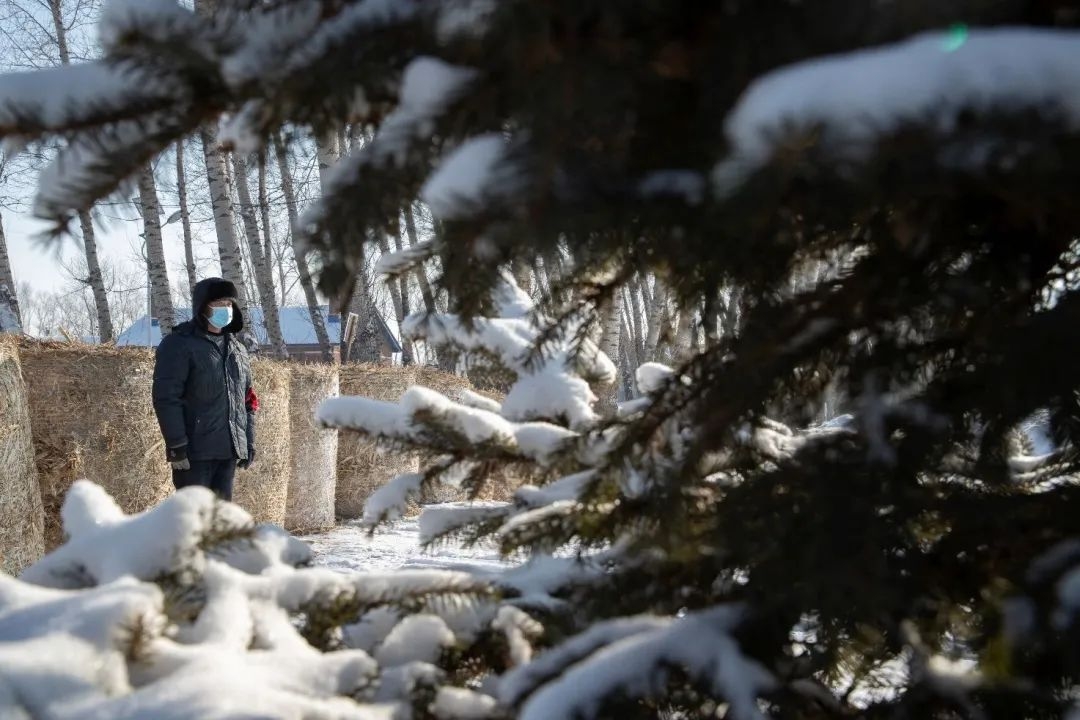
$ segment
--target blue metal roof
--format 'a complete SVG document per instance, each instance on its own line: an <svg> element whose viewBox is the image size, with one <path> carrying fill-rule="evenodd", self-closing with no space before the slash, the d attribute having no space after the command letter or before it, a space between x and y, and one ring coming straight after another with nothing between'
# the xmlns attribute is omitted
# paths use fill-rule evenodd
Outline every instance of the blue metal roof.
<svg viewBox="0 0 1080 720"><path fill-rule="evenodd" d="M284 307L278 310L284 339L287 345L319 344L310 315L307 307ZM117 346L133 346L156 347L161 339L159 320L145 315L137 320L126 330L118 336L116 342ZM262 344L269 343L263 320L262 308L252 306L245 313L245 320L248 327L253 328L257 339ZM339 315L329 313L326 305L320 308L331 344L339 344L341 336L341 321ZM176 310L176 323L185 322L191 318L191 309ZM391 345L397 344L396 338Z"/></svg>

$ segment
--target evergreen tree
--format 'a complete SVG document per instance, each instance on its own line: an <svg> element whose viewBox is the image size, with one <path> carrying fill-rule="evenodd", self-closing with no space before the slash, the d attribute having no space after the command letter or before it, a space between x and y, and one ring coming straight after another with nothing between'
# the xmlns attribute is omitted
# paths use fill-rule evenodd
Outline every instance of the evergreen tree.
<svg viewBox="0 0 1080 720"><path fill-rule="evenodd" d="M882 3L828 0L819 3L484 0L228 3L208 19L165 0L113 0L102 17L106 58L95 64L0 79L0 134L32 137L69 132L63 185L47 174L40 209L58 229L180 137L226 115L219 139L247 153L292 123L325 137L350 123L374 125L375 136L327 170L324 196L299 219L298 231L322 258L321 287L345 307L367 252L419 197L438 219L436 240L412 246L383 268L401 274L438 254L456 330L444 335L505 368L511 393L496 413L415 390L391 413L393 423L368 425L349 403L324 407L323 420L432 449L437 458L420 479L394 480L395 493L459 466L470 484L512 465L526 465L538 484L532 497L452 527L476 535L496 531L507 551L573 548L586 557L546 589L548 642L564 641L501 679L497 697L524 717L653 717L662 706L700 717L1060 717L1073 700L1079 556L1074 524L1080 415L1080 300L1076 292L1080 227L1080 32L1075 0ZM637 379L648 395L607 423L597 418L588 395L527 395L534 409L514 405L514 393L552 372L552 387L581 388L573 373L596 364L594 329L620 287L652 271L682 313L700 313L707 342L677 369L646 366ZM488 318L505 312L506 266L565 248L573 258L529 330L493 346ZM1045 410L1055 446L1049 455L1013 457L1015 428ZM827 400L852 414L850 422L802 431ZM438 325L417 319L413 329L431 341Z"/></svg>

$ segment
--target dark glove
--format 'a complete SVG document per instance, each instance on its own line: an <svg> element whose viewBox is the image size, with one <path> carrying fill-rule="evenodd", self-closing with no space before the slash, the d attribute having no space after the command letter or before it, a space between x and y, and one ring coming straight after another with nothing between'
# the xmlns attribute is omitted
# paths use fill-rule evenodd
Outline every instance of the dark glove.
<svg viewBox="0 0 1080 720"><path fill-rule="evenodd" d="M247 459L239 460L237 463L237 467L241 469L246 469L250 467L255 461L256 453L254 447L249 446L249 453Z"/></svg>
<svg viewBox="0 0 1080 720"><path fill-rule="evenodd" d="M191 466L187 454L187 444L171 448L166 448L166 453L167 459L173 469L179 471L190 470Z"/></svg>

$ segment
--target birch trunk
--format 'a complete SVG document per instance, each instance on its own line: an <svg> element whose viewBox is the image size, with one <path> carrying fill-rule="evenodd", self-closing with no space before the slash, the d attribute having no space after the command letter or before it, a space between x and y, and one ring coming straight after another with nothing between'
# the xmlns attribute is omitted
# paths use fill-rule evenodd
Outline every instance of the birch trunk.
<svg viewBox="0 0 1080 720"><path fill-rule="evenodd" d="M16 295L16 287L6 243L6 239L3 228L2 217L0 217L0 286L5 287L9 293L4 299L15 319L21 324L21 313ZM3 312L3 308L0 308L0 316Z"/></svg>
<svg viewBox="0 0 1080 720"><path fill-rule="evenodd" d="M265 154L260 157L258 165L258 201L262 224L264 247L264 254L268 263L272 265L275 255L270 222L270 210L267 192L267 175L266 158ZM284 278L281 279L282 285L284 285Z"/></svg>
<svg viewBox="0 0 1080 720"><path fill-rule="evenodd" d="M175 318L164 252L160 222L160 212L152 166L148 165L140 172L138 183L139 196L143 219L148 275L151 291L151 316L158 319L162 336L171 332L175 323Z"/></svg>
<svg viewBox="0 0 1080 720"><path fill-rule="evenodd" d="M621 309L621 298L616 292L603 309L600 320L600 328L599 349L617 366L621 365L619 356L621 323L622 316ZM617 372L615 381L610 386L594 388L598 399L598 410L602 415L610 417L616 414L619 387L621 380L621 372Z"/></svg>
<svg viewBox="0 0 1080 720"><path fill-rule="evenodd" d="M217 238L222 277L236 285L238 300L245 311L248 294L243 272L243 260L235 232L234 220L226 170L221 153L217 150L215 136L212 130L205 128L200 131L216 235ZM247 333L253 338L255 333Z"/></svg>
<svg viewBox="0 0 1080 720"><path fill-rule="evenodd" d="M279 136L275 135L273 144L278 165L282 188L289 220L290 234L290 241L301 287L304 294L313 328L322 353L323 362L333 362L333 352L315 290L306 258L296 239L294 229L298 222L297 202L285 147Z"/></svg>
<svg viewBox="0 0 1080 720"><path fill-rule="evenodd" d="M87 281L91 288L94 300L98 326L98 334L101 343L113 342L114 333L109 306L98 259L96 247L96 240L90 212L82 209L78 214L83 233L84 247L88 270L88 277ZM49 0L49 7L53 23L60 65L69 65L71 61L66 34L67 30L63 21L61 0Z"/></svg>
<svg viewBox="0 0 1080 720"><path fill-rule="evenodd" d="M376 318L376 312L366 280L366 274L362 267L358 273L348 312L357 316L358 326L350 347L342 348L342 361L377 363L381 361L381 329Z"/></svg>
<svg viewBox="0 0 1080 720"><path fill-rule="evenodd" d="M427 313L434 313L437 311L435 297L425 270L422 264L416 268L415 274ZM409 245L414 246L418 243L418 239L413 212L413 207L406 208L405 217L406 229Z"/></svg>
<svg viewBox="0 0 1080 720"><path fill-rule="evenodd" d="M351 347L340 349L343 361L347 358L357 362L378 362L381 358L379 347L380 328L375 316L377 311L371 291L362 268L362 264L355 281L352 297L347 312L358 315L359 326ZM329 132L316 138L316 147L321 189L324 195L327 190L327 181L330 168L336 163L344 149L341 145L341 133Z"/></svg>
<svg viewBox="0 0 1080 720"><path fill-rule="evenodd" d="M645 353L645 360L654 362L658 357L658 348L663 324L667 318L668 291L665 284L657 277L654 281L654 288L647 312L647 331Z"/></svg>
<svg viewBox="0 0 1080 720"><path fill-rule="evenodd" d="M411 304L410 300L407 274L402 274L398 279L398 283L402 300L402 318L408 317L411 313ZM395 244L395 250L400 253L404 251L404 244L400 220L393 236Z"/></svg>
<svg viewBox="0 0 1080 720"><path fill-rule="evenodd" d="M112 342L115 338L109 306L97 253L95 235L91 217L89 211L80 211L78 215L82 231L88 272L87 283L91 288L94 300L97 318L99 340L103 344Z"/></svg>
<svg viewBox="0 0 1080 720"><path fill-rule="evenodd" d="M288 359L288 350L282 334L279 311L275 298L274 285L270 266L263 250L256 210L251 197L248 183L246 162L233 152L232 156L236 187L239 200L240 212L260 300L267 337L275 355L281 359Z"/></svg>
<svg viewBox="0 0 1080 720"><path fill-rule="evenodd" d="M387 283L395 313L397 319L400 325L404 320L403 303L399 285L393 279L388 279ZM391 251L386 233L379 232L379 242L380 252L384 255L389 255Z"/></svg>
<svg viewBox="0 0 1080 720"><path fill-rule="evenodd" d="M176 164L177 186L185 256L185 267L190 293L193 294L195 285L197 281L194 259L193 241L187 195L186 180L186 171L184 163L184 141L182 140L176 143Z"/></svg>
<svg viewBox="0 0 1080 720"><path fill-rule="evenodd" d="M641 283L638 277L634 277L631 281L629 288L630 300L627 310L631 315L631 327L633 331L632 338L638 365L645 361L645 342L647 330L644 325L644 304L642 298Z"/></svg>
<svg viewBox="0 0 1080 720"><path fill-rule="evenodd" d="M614 362L618 363L619 355L620 335L623 318L621 293L616 291L605 306L601 315L601 332L599 344L599 349L603 352Z"/></svg>
<svg viewBox="0 0 1080 720"><path fill-rule="evenodd" d="M526 263L520 260L511 261L511 272L519 288L531 297L533 294L533 286L530 268Z"/></svg>
<svg viewBox="0 0 1080 720"><path fill-rule="evenodd" d="M405 283L406 274L395 278L388 279L388 284L397 319L402 348L402 365L412 364L414 356L410 342L405 337L403 332L404 320L409 314L407 287ZM388 234L380 234L380 250L385 254L389 254L391 250L387 235L392 235L395 242L395 248L400 251L404 248L401 236L400 220Z"/></svg>
<svg viewBox="0 0 1080 720"><path fill-rule="evenodd" d="M339 156L336 136L332 134L327 134L316 138L316 148L321 191L325 194L327 177L329 170L334 164Z"/></svg>
<svg viewBox="0 0 1080 720"><path fill-rule="evenodd" d="M694 314L693 310L687 307L680 310L678 320L675 336L675 350L674 355L680 362L684 362L692 356L694 350L693 345L693 328Z"/></svg>

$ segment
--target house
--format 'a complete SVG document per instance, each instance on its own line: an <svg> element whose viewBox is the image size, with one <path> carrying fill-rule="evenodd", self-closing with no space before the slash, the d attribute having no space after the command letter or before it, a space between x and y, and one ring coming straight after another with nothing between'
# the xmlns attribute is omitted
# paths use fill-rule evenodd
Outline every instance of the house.
<svg viewBox="0 0 1080 720"><path fill-rule="evenodd" d="M302 362L322 362L322 355L308 308L304 306L280 307L279 314L282 332L291 360ZM158 319L144 315L117 337L116 346L130 346L156 347L162 338ZM380 361L389 364L400 362L402 345L380 314L375 314L380 333ZM340 359L342 324L340 315L330 313L328 307L324 305L320 309L333 351L335 361ZM260 345L266 346L268 342L261 307L251 306L246 310L245 317L248 327L252 328ZM188 321L192 315L190 309L178 309L176 313L178 323Z"/></svg>

